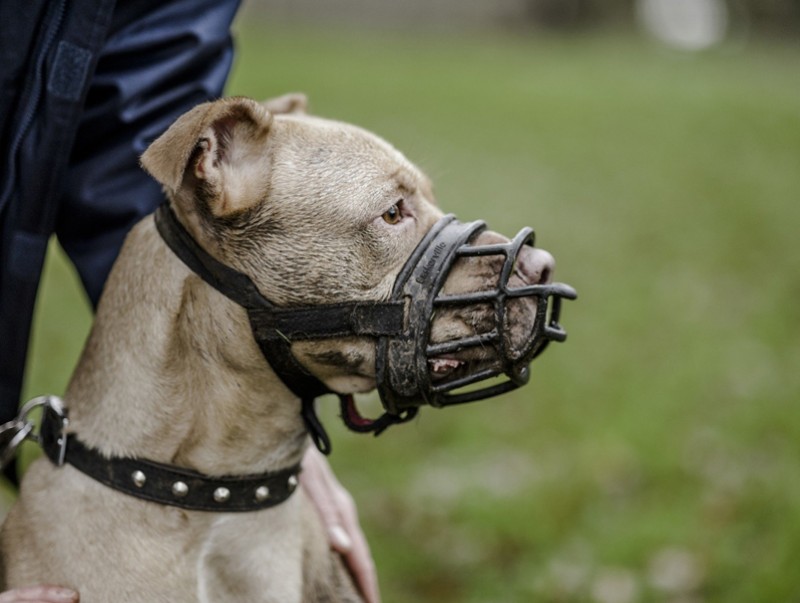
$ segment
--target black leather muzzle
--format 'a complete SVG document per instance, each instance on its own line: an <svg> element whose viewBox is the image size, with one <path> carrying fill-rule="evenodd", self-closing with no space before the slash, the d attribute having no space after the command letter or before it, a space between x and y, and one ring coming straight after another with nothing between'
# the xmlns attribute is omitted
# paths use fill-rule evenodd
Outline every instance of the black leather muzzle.
<svg viewBox="0 0 800 603"><path fill-rule="evenodd" d="M523 228L512 241L505 243L478 245L472 243L487 226L481 221L462 223L450 214L435 224L410 257L396 280L391 302L407 301L406 327L403 332L379 338L377 358L377 383L383 405L390 414L423 404L439 407L480 400L507 392L528 383L530 362L552 341L565 341L566 333L559 323L562 298L576 299L576 291L562 283L511 285L510 280L523 246L533 246L534 234L531 228ZM455 264L460 258L500 256L503 262L495 287L475 292L447 295L441 291ZM434 317L450 309L469 306L490 308L491 320L488 327L464 337L439 343L430 343ZM536 310L527 337L513 345L510 334L509 305L524 298L534 298ZM429 362L438 357L456 357L479 347L483 361L464 365L464 370L455 370L451 376L435 380Z"/></svg>

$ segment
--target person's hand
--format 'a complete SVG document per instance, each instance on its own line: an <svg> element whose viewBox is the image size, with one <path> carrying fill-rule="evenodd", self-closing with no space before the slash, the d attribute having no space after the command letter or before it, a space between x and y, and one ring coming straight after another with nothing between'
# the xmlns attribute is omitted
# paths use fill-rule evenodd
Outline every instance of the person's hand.
<svg viewBox="0 0 800 603"><path fill-rule="evenodd" d="M376 569L364 535L359 524L356 507L352 497L337 480L326 459L315 447L311 446L305 455L300 479L310 498L319 512L327 532L331 547L342 555L358 587L365 599L366 603L380 603Z"/></svg>
<svg viewBox="0 0 800 603"><path fill-rule="evenodd" d="M46 586L42 585L14 589L0 593L0 603L76 603L80 600L77 592L66 588L55 586Z"/></svg>

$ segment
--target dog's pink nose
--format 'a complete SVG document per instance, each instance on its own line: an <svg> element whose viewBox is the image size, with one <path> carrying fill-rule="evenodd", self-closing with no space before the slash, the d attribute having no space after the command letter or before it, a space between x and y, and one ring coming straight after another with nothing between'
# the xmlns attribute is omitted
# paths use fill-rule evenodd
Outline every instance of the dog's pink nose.
<svg viewBox="0 0 800 603"><path fill-rule="evenodd" d="M524 280L529 284L546 284L551 282L552 278L552 274L555 267L555 261L552 255L548 252L542 249L525 246L522 249L517 262L517 271Z"/></svg>
<svg viewBox="0 0 800 603"><path fill-rule="evenodd" d="M552 276L555 266L555 260L550 253L542 249L523 245L517 258L515 274L528 285L546 284L552 282ZM473 243L477 245L489 245L499 243L508 243L509 239L493 231L483 231Z"/></svg>

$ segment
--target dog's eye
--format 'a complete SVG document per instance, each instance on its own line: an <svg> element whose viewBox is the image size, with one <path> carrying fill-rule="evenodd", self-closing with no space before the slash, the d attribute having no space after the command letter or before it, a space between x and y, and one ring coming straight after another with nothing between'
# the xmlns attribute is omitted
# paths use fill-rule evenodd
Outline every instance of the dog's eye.
<svg viewBox="0 0 800 603"><path fill-rule="evenodd" d="M382 215L382 219L389 224L393 225L399 223L402 218L401 206L402 200L394 205Z"/></svg>

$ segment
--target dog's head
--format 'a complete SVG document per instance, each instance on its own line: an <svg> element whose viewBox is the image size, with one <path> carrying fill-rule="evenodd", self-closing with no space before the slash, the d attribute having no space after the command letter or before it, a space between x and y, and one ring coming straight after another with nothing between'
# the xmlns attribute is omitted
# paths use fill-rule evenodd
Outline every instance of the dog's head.
<svg viewBox="0 0 800 603"><path fill-rule="evenodd" d="M305 115L305 97L290 95L261 104L246 98L231 98L201 105L181 117L142 157L142 165L162 184L180 221L199 244L219 261L249 276L264 297L281 307L384 301L400 295L395 283L422 240L443 218L426 175L387 142L359 127ZM517 358L531 354L530 333L542 298L510 295L500 306L486 299L439 306L428 315L425 338L431 346L457 340L469 340L494 331L509 356ZM519 241L510 258L508 251L453 256L439 290L444 297L549 283L555 265L550 254ZM353 335L291 341L291 353L309 371L333 391L347 394L376 388L376 338ZM442 353L424 359L431 383L476 372L495 361L498 347L487 345L456 346L453 350L444 345ZM462 245L498 247L509 243L509 239L476 227Z"/></svg>

